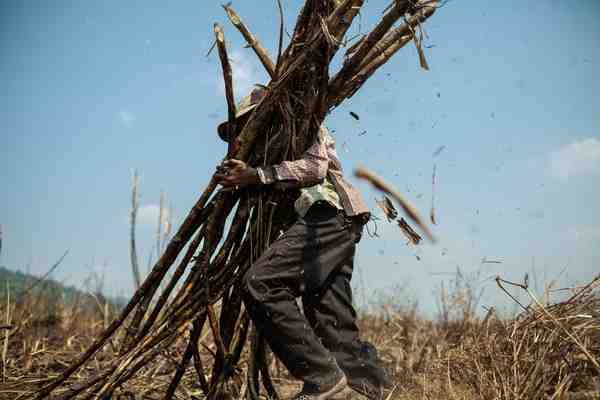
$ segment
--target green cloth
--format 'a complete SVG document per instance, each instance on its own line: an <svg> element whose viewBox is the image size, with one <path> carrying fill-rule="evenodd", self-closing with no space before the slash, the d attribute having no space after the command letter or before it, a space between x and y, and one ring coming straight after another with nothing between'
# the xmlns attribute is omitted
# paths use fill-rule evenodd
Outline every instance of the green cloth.
<svg viewBox="0 0 600 400"><path fill-rule="evenodd" d="M334 207L339 209L343 209L339 196L335 189L335 187L327 177L322 183L309 187L301 189L300 197L295 201L295 209L300 217L304 217L310 207L317 201L326 201Z"/></svg>

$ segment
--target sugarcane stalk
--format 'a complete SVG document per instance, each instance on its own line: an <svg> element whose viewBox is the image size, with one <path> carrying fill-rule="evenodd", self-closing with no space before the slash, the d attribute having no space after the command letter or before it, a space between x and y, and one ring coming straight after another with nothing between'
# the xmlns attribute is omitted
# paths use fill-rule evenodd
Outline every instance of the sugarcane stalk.
<svg viewBox="0 0 600 400"><path fill-rule="evenodd" d="M167 347L168 347L179 337L173 334L164 341L161 346L155 346L137 357L138 361L134 363L134 358L132 357L128 363L120 365L109 381L100 389L96 397L99 399L111 398L114 391L118 386L132 377L139 370L146 365Z"/></svg>
<svg viewBox="0 0 600 400"><path fill-rule="evenodd" d="M222 299L222 306L220 319L221 337L222 335L224 345L227 349L228 355L230 352L231 344L236 332L238 320L239 320L241 310L242 300L240 293L242 289L238 283L225 292L229 294L226 301Z"/></svg>
<svg viewBox="0 0 600 400"><path fill-rule="evenodd" d="M239 204L233 219L227 236L218 252L214 257L214 259L209 266L209 270L216 268L220 268L230 255L232 249L236 244L241 242L247 220L250 213L249 200L247 196L242 196L242 199Z"/></svg>
<svg viewBox="0 0 600 400"><path fill-rule="evenodd" d="M93 387L99 383L104 379L109 376L112 371L111 370L107 370L102 373L95 375L91 378L86 381L80 383L76 383L70 386L62 393L58 395L51 397L51 400L64 400L71 399L89 388Z"/></svg>
<svg viewBox="0 0 600 400"><path fill-rule="evenodd" d="M309 55L313 53L323 38L323 32L320 30L313 35L309 44L303 46L299 54L294 54L293 61L291 66L285 66L283 75L274 83L272 82L267 88L268 92L266 98L260 103L241 133L236 140L240 142L235 146L240 149L236 158L246 160L251 148L254 144L261 126L264 126L270 118L270 114L277 101L277 97L281 95L282 90L276 90L287 83L292 73L298 69Z"/></svg>
<svg viewBox="0 0 600 400"><path fill-rule="evenodd" d="M296 53L287 57L287 63L284 67L285 72L282 76L278 77L277 86L281 86L286 82L285 78L297 70L300 66L304 64L309 56L314 53L326 38L321 25L319 25L319 30L313 31ZM326 18L324 25L328 31L337 42L341 41L340 34L345 33L343 29L344 25L339 22L343 15L352 20L358 13L358 8L351 8L361 6L364 0L345 0L331 15ZM328 55L331 58L334 52ZM333 50L337 49L336 45Z"/></svg>
<svg viewBox="0 0 600 400"><path fill-rule="evenodd" d="M230 263L228 263L222 271L219 271L216 277L208 278L213 289L207 303L207 295L203 286L196 291L187 293L185 298L179 304L179 309L175 312L170 312L163 320L162 324L173 324L179 316L181 318L186 318L189 313L194 313L197 307L203 307L214 302L221 297L221 293L231 287L233 281L231 278L244 272L249 266L249 259L248 255L249 249L249 240L246 239L244 245L241 250ZM239 266L244 265L236 270L235 266Z"/></svg>
<svg viewBox="0 0 600 400"><path fill-rule="evenodd" d="M387 33L382 39L372 46L370 50L360 63L361 69L370 64L374 59L379 57L383 52L386 49L395 43L408 35L414 36L413 35L415 27L426 20L433 15L437 7L437 1L425 1L419 6L413 15L412 15L398 27ZM395 52L390 54L390 58L394 54Z"/></svg>
<svg viewBox="0 0 600 400"><path fill-rule="evenodd" d="M399 50L414 38L410 35L406 35L395 42L390 46L384 49L382 53L369 64L362 69L351 79L345 82L344 87L337 92L336 95L331 97L328 102L328 105L330 109L337 107L341 102L348 98L351 98L375 72L380 67Z"/></svg>
<svg viewBox="0 0 600 400"><path fill-rule="evenodd" d="M364 0L343 0L335 9L330 18L332 22L331 24L330 33L340 42L351 25L354 19L359 12L364 3Z"/></svg>
<svg viewBox="0 0 600 400"><path fill-rule="evenodd" d="M214 341L217 346L217 358L221 359L225 357L227 354L220 332L218 320L215 313L213 306L209 305L207 308L208 312L209 325L211 329Z"/></svg>
<svg viewBox="0 0 600 400"><path fill-rule="evenodd" d="M51 399L63 400L72 398L78 394L100 384L100 386L104 386L106 382L101 381L109 379L115 372L119 370L119 366L124 362L122 361L128 357L134 359L134 353L133 349L126 354L119 357L109 364L109 366L105 367L104 371L87 379L87 380L79 384L74 384L69 387L67 391L60 395L51 397Z"/></svg>
<svg viewBox="0 0 600 400"><path fill-rule="evenodd" d="M193 267L191 272L183 286L175 297L175 301L171 304L169 312L164 316L163 320L167 320L171 318L183 309L188 295L194 291L208 296L208 282L205 278L203 290L198 290L197 284L202 276L207 273L210 258L222 236L226 217L229 213L237 200L237 194L234 193L235 197L229 192L220 192L215 200L215 208L207 223L203 247Z"/></svg>
<svg viewBox="0 0 600 400"><path fill-rule="evenodd" d="M362 61L372 48L389 30L393 25L404 13L408 8L409 4L409 0L395 0L394 5L392 8L366 37L358 48L351 57L346 60L342 68L337 74L330 84L330 90L334 93L338 92L345 81L355 74Z"/></svg>
<svg viewBox="0 0 600 400"><path fill-rule="evenodd" d="M159 298L147 320L145 321L143 326L136 338L136 342L142 339L149 331L155 322L164 306L167 302L172 291L183 274L195 252L199 246L204 236L205 231L203 226L189 246L183 258L176 269L170 281Z"/></svg>
<svg viewBox="0 0 600 400"><path fill-rule="evenodd" d="M233 369L238 362L241 356L243 348L245 344L249 327L250 319L246 312L241 317L239 326L236 326L236 335L233 339L230 350L222 365L220 364L216 374L213 378L213 385L211 390L207 397L210 400L217 397L226 381L228 379L232 376Z"/></svg>
<svg viewBox="0 0 600 400"><path fill-rule="evenodd" d="M171 381L164 397L165 400L172 398L182 378L189 363L193 356L194 350L194 342L198 340L206 319L207 314L205 312L193 322L193 326L190 332L190 336L188 340L188 344L183 356Z"/></svg>
<svg viewBox="0 0 600 400"><path fill-rule="evenodd" d="M184 320L180 320L170 325L165 324L159 327L151 337L147 338L136 347L120 357L111 364L106 370L108 373L99 395L110 396L117 386L128 380L131 376L160 352L171 345L174 341L184 333L186 324L192 320L189 318Z"/></svg>
<svg viewBox="0 0 600 400"><path fill-rule="evenodd" d="M161 257L144 283L148 283L149 288L144 295L144 299L139 303L138 308L127 329L123 347L125 352L132 345L132 341L138 334L140 325L146 313L151 300L168 270L176 259L178 255L194 233L199 227L203 220L194 221L195 216L208 217L211 215L203 212L205 204L217 185L215 178L213 176L207 188L201 196L196 205L188 215L177 233L171 240L166 250Z"/></svg>
<svg viewBox="0 0 600 400"><path fill-rule="evenodd" d="M253 324L251 335L251 342L250 353L248 361L247 374L247 382L248 393L251 400L260 400L259 366L258 366L256 354L258 349L259 340L258 333L255 326Z"/></svg>
<svg viewBox="0 0 600 400"><path fill-rule="evenodd" d="M412 28L423 22L431 16L435 12L436 6L436 2L428 2L426 6L421 7L418 11L399 27L391 31L376 44L372 48L360 65L359 70L355 75L348 79L339 80L337 74L328 90L329 95L328 102L328 108L332 109L336 107L347 98L353 96L360 87L374 74L377 69L383 65L399 50L414 38Z"/></svg>
<svg viewBox="0 0 600 400"><path fill-rule="evenodd" d="M192 332L192 336L190 339L190 343L192 346L192 350L194 367L196 371L200 385L205 395L207 396L209 392L209 386L204 373L204 368L203 364L198 347L198 342L202 329L196 321L194 324L194 329ZM195 335L197 331L197 336Z"/></svg>
<svg viewBox="0 0 600 400"><path fill-rule="evenodd" d="M268 368L266 353L266 341L261 333L259 340L258 348L255 354L257 358L257 363L259 367L261 377L263 385L267 394L267 399L278 400L280 397L277 392L271 378Z"/></svg>
<svg viewBox="0 0 600 400"><path fill-rule="evenodd" d="M188 250L186 255L176 270L169 283L167 288L162 294L152 311L150 316L144 325L144 328L140 329L140 326L147 311L154 294L158 290L166 272L160 278L156 280L153 286L149 289L147 294L142 301L138 304L138 308L128 328L127 335L124 340L124 344L121 351L125 352L137 341L144 337L156 319L160 311L166 302L172 290L183 273L193 254L197 245L192 244L191 246L194 250ZM214 203L212 200L207 206L202 209L200 220L202 222L209 216L214 208ZM200 230L202 235L198 235L197 241L200 241L205 233L205 226Z"/></svg>
<svg viewBox="0 0 600 400"><path fill-rule="evenodd" d="M285 85L293 75L293 72L297 71L299 67L303 65L309 55L315 52L324 39L323 31L319 29L302 48L294 57L290 64L284 66L282 75L278 78L277 82L273 82L267 87L268 93L261 101L253 113L240 134L235 140L237 141L236 146L238 150L235 158L246 161L248 157L262 126L268 123L269 115L273 108L278 97L283 90ZM334 14L327 19L326 24L331 31L338 21L333 17L340 18L334 11ZM348 0L339 7L341 7L350 2L352 0ZM353 0L361 4L363 0Z"/></svg>
<svg viewBox="0 0 600 400"><path fill-rule="evenodd" d="M291 54L293 54L296 48L303 46L306 39L305 35L310 29L310 19L314 13L314 1L310 0L306 0L298 16L292 37L290 43L282 55L281 61L289 60Z"/></svg>
<svg viewBox="0 0 600 400"><path fill-rule="evenodd" d="M219 24L214 23L214 30L219 56L221 63L224 82L226 99L228 108L228 122L227 127L228 133L227 133L229 141L228 144L228 156L234 153L233 147L234 141L232 139L236 130L236 108L233 88L232 71L226 48L225 39L223 31Z"/></svg>
<svg viewBox="0 0 600 400"><path fill-rule="evenodd" d="M225 361L219 371L219 375L215 378L216 383L211 394L206 396L210 399L211 397L219 392L226 379L230 377L234 367L239 362L249 329L250 319L247 313L243 313L239 326L235 329L236 335L233 339L228 357L226 357Z"/></svg>
<svg viewBox="0 0 600 400"><path fill-rule="evenodd" d="M226 290L221 301L221 313L219 325L225 356L221 358L217 357L213 365L213 373L211 381L212 392L216 393L221 389L218 385L224 383L223 380L229 378L229 373L232 367L237 361L232 360L232 340L234 340L239 327L238 323L238 319L241 309L242 300L240 294L239 279L238 283L230 289Z"/></svg>
<svg viewBox="0 0 600 400"><path fill-rule="evenodd" d="M265 68L270 77L275 77L275 66L267 51L249 30L238 15L230 5L222 5L231 23L238 29L250 46L251 46Z"/></svg>

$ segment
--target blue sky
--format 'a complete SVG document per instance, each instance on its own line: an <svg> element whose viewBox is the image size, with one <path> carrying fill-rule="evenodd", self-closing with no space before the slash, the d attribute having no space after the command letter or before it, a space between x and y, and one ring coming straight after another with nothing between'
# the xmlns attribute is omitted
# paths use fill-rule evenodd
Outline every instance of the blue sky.
<svg viewBox="0 0 600 400"><path fill-rule="evenodd" d="M519 279L534 266L540 284L558 278L558 286L590 281L600 265L600 78L600 3L595 0L485 1L450 1L427 23L429 72L420 71L413 45L407 46L354 97L332 113L326 123L335 133L339 152L349 176L356 165L365 165L382 175L427 215L431 204L431 175L434 162L437 166L436 202L439 244L410 248L396 226L378 223L379 238L365 237L359 248L357 284L382 291L403 284L425 310L434 310L436 288L459 266L466 275L479 272L478 282L485 288L485 305L505 301L488 277ZM215 126L226 114L217 54L205 56L212 43L212 24L219 21L224 26L235 73L236 96L240 97L255 83L265 83L266 74L225 17L218 1L105 1L101 2L4 0L0 6L0 170L0 216L4 237L0 264L42 275L67 248L71 252L53 277L79 286L93 273L104 276L105 288L111 294L130 294L132 285L128 248L128 218L132 169L137 168L141 175L141 205L138 235L140 256L144 270L154 239L160 190L166 191L176 226L188 212L226 148L215 136ZM278 14L274 1L237 1L232 4L273 55L277 40ZM389 1L369 0L353 33L370 28ZM292 30L300 2L283 0L287 30ZM371 207L379 194L357 181ZM483 259L502 260L501 264L481 264ZM349 110L361 116L359 122L350 117ZM441 145L446 147L436 158L432 155Z"/></svg>

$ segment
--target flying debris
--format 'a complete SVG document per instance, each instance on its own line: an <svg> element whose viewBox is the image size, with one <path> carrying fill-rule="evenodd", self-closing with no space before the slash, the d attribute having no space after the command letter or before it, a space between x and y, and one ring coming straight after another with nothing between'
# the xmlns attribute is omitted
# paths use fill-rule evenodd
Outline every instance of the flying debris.
<svg viewBox="0 0 600 400"><path fill-rule="evenodd" d="M434 158L438 156L441 152L445 150L446 146L445 145L441 145L436 149L432 155Z"/></svg>
<svg viewBox="0 0 600 400"><path fill-rule="evenodd" d="M390 222L397 218L398 214L398 213L390 199L386 196L385 196L380 200L376 200L377 205L381 208L385 215L388 221L389 222Z"/></svg>

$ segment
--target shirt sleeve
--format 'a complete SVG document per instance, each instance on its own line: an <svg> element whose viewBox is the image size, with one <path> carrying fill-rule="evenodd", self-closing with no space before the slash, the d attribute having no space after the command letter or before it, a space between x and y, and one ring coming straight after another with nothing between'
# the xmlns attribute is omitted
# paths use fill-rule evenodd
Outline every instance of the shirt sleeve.
<svg viewBox="0 0 600 400"><path fill-rule="evenodd" d="M317 138L313 144L304 152L300 158L294 161L285 161L277 165L259 170L259 176L263 183L268 183L283 184L286 186L297 186L302 187L311 186L322 182L325 178L327 173L329 160L328 156L326 138L321 129Z"/></svg>

